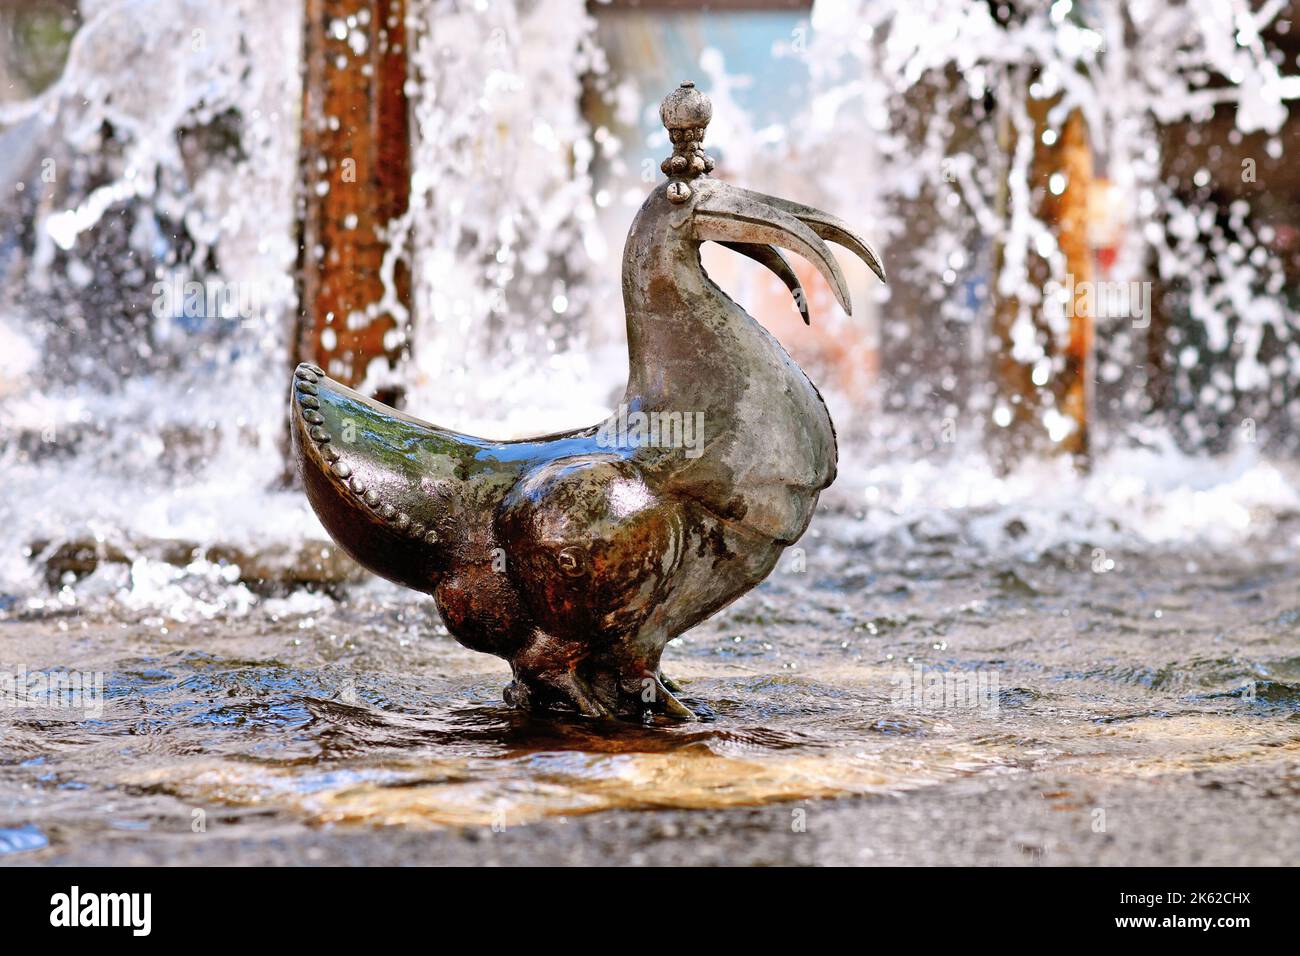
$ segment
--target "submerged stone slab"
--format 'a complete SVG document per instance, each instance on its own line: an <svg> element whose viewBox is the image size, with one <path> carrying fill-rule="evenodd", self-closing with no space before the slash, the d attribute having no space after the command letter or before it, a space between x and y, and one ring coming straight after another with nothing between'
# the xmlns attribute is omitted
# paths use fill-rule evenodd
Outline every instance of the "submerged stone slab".
<svg viewBox="0 0 1300 956"><path fill-rule="evenodd" d="M80 579L93 573L103 564L129 565L140 558L161 561L181 568L199 560L239 568L236 580L252 587L290 587L306 585L326 586L352 583L365 579L363 570L335 545L324 541L306 541L297 545L278 544L260 548L217 543L204 545L181 539L145 538L100 541L92 537L80 537L64 541L39 540L31 542L28 548L34 562L43 567L46 581L52 588L64 583L66 574Z"/></svg>

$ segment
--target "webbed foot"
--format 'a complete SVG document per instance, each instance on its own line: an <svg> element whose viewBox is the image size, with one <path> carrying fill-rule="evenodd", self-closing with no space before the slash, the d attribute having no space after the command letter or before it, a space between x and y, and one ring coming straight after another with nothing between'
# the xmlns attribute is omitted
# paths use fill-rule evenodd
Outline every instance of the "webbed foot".
<svg viewBox="0 0 1300 956"><path fill-rule="evenodd" d="M542 631L535 631L511 660L515 680L502 692L506 703L519 709L540 712L571 713L594 719L616 719L645 722L660 717L677 721L711 720L715 714L706 706L689 707L680 700L681 686L658 671L657 662L623 653L624 646L618 646L612 655L590 655L587 643L557 638Z"/></svg>

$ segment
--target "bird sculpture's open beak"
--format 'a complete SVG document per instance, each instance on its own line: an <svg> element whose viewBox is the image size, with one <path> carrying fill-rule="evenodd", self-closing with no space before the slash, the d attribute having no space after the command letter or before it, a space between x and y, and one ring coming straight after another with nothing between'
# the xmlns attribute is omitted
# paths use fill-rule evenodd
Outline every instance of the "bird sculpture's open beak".
<svg viewBox="0 0 1300 956"><path fill-rule="evenodd" d="M794 271L776 247L788 249L806 258L826 280L837 300L846 313L852 312L845 280L839 266L823 240L829 240L853 252L883 281L888 281L879 258L863 239L844 222L817 209L748 190L715 180L696 180L696 195L691 219L694 238L700 241L716 241L763 264L776 274L791 291L805 323L809 323L809 315L803 290Z"/></svg>

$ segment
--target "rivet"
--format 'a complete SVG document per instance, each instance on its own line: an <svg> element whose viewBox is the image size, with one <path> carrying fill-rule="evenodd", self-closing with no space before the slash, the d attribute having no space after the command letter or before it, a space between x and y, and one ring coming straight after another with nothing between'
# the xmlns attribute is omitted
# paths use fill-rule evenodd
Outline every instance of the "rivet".
<svg viewBox="0 0 1300 956"><path fill-rule="evenodd" d="M321 447L320 452L325 459L330 462L338 460L340 456L340 452L332 445L326 444Z"/></svg>
<svg viewBox="0 0 1300 956"><path fill-rule="evenodd" d="M574 576L581 573L581 562L579 559L578 549L574 548L566 548L557 553L557 562L561 570L567 575Z"/></svg>
<svg viewBox="0 0 1300 956"><path fill-rule="evenodd" d="M347 479L352 473L352 469L346 462L340 461L335 461L331 467L334 474L340 478Z"/></svg>
<svg viewBox="0 0 1300 956"><path fill-rule="evenodd" d="M418 539L424 535L425 527L420 521L412 521L407 529L409 534L413 537Z"/></svg>
<svg viewBox="0 0 1300 956"><path fill-rule="evenodd" d="M424 534L424 541L429 544L436 544L439 539L437 531L433 529L431 529Z"/></svg>
<svg viewBox="0 0 1300 956"><path fill-rule="evenodd" d="M318 381L317 375L309 369L304 367L299 367L295 373L298 378L309 383L314 383Z"/></svg>
<svg viewBox="0 0 1300 956"><path fill-rule="evenodd" d="M303 407L311 409L319 409L320 404L318 399L310 395L300 395L299 398L300 403Z"/></svg>
<svg viewBox="0 0 1300 956"><path fill-rule="evenodd" d="M317 411L312 409L308 409L304 411L302 416L304 420L311 424L319 425L324 423L323 416Z"/></svg>
<svg viewBox="0 0 1300 956"><path fill-rule="evenodd" d="M668 184L666 192L667 197L672 203L679 204L686 202L691 197L691 189L684 183L675 181Z"/></svg>
<svg viewBox="0 0 1300 956"><path fill-rule="evenodd" d="M296 384L297 389L299 392L314 396L318 394L317 386L306 380L299 379Z"/></svg>
<svg viewBox="0 0 1300 956"><path fill-rule="evenodd" d="M325 373L319 366L312 364L307 364L306 368L311 371L315 374L322 377Z"/></svg>
<svg viewBox="0 0 1300 956"><path fill-rule="evenodd" d="M364 499L367 505L373 508L377 507L380 502L380 497L377 491L372 488L364 493Z"/></svg>
<svg viewBox="0 0 1300 956"><path fill-rule="evenodd" d="M314 426L310 431L310 437L318 443L324 444L330 441L331 437L327 430L320 426Z"/></svg>
<svg viewBox="0 0 1300 956"><path fill-rule="evenodd" d="M396 509L391 504L385 503L379 507L379 513L384 520L389 520L393 519L396 513Z"/></svg>
<svg viewBox="0 0 1300 956"><path fill-rule="evenodd" d="M366 491L366 486L363 480L358 476L354 476L350 482L350 487L353 492L358 495L364 495Z"/></svg>
<svg viewBox="0 0 1300 956"><path fill-rule="evenodd" d="M393 522L397 529L402 530L406 529L410 522L409 516L404 513L399 513L393 518Z"/></svg>

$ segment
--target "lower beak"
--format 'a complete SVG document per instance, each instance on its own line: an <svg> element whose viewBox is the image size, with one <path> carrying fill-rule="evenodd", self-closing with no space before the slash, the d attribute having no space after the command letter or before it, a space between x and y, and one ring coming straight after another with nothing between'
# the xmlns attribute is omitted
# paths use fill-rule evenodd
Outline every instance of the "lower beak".
<svg viewBox="0 0 1300 956"><path fill-rule="evenodd" d="M750 258L772 271L788 288L803 319L805 325L810 325L810 316L805 294L797 274L776 246L769 245L734 242L721 242L724 246Z"/></svg>

